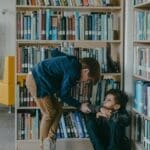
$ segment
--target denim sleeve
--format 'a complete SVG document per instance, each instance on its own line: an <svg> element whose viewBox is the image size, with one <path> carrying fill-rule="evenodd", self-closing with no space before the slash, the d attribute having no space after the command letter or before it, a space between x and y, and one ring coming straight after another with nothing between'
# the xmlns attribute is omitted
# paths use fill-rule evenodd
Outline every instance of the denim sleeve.
<svg viewBox="0 0 150 150"><path fill-rule="evenodd" d="M63 81L62 82L60 92L60 96L61 100L69 105L76 107L80 107L81 104L80 104L79 100L74 99L71 95L71 88L74 83L75 83L75 79L70 76L72 75L66 74L64 77Z"/></svg>
<svg viewBox="0 0 150 150"><path fill-rule="evenodd" d="M56 48L51 51L51 56L54 57L62 56L66 56L67 55L59 50L57 49L59 48Z"/></svg>

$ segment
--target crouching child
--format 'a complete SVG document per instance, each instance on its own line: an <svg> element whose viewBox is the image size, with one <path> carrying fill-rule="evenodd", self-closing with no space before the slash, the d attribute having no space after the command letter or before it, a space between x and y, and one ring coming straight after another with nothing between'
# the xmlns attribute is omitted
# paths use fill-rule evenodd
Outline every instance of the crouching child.
<svg viewBox="0 0 150 150"><path fill-rule="evenodd" d="M91 141L94 148L94 150L129 150L130 148L129 140L126 136L125 132L126 127L130 124L130 117L127 111L126 110L126 105L128 101L128 97L124 92L117 89L110 89L106 94L103 104L99 108L97 112L96 113L92 113L88 115L86 124L87 126L87 130Z"/></svg>

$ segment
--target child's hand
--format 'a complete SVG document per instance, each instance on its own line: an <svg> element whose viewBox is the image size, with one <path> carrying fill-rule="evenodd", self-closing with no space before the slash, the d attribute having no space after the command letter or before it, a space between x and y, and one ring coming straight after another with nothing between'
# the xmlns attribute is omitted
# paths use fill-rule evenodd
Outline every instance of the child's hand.
<svg viewBox="0 0 150 150"><path fill-rule="evenodd" d="M89 107L88 108L89 103L82 103L80 107L80 110L84 113L90 113L91 111Z"/></svg>
<svg viewBox="0 0 150 150"><path fill-rule="evenodd" d="M99 118L101 116L108 118L110 118L112 111L112 110L107 109L103 107L101 107L100 110L101 111L96 113L96 117Z"/></svg>
<svg viewBox="0 0 150 150"><path fill-rule="evenodd" d="M107 118L107 115L101 112L97 112L96 114L96 118L103 117Z"/></svg>

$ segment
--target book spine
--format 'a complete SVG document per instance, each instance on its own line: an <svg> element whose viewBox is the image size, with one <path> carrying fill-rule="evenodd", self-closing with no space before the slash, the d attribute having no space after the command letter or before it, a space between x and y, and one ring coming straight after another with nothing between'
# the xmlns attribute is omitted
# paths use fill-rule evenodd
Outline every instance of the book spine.
<svg viewBox="0 0 150 150"><path fill-rule="evenodd" d="M60 122L61 122L62 130L63 128L64 138L68 138L67 130L64 117L64 114L62 114Z"/></svg>
<svg viewBox="0 0 150 150"><path fill-rule="evenodd" d="M143 99L142 95L143 91L143 82L141 81L136 81L135 90L136 90L135 93L135 108L136 108L138 112L143 113Z"/></svg>

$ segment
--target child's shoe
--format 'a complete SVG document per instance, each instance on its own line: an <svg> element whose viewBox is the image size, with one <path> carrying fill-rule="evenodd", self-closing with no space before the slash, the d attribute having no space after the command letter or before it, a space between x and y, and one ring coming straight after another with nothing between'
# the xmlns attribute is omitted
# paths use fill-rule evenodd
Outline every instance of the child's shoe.
<svg viewBox="0 0 150 150"><path fill-rule="evenodd" d="M52 150L50 149L51 147L51 143L50 139L46 138L45 138L43 142L43 150Z"/></svg>
<svg viewBox="0 0 150 150"><path fill-rule="evenodd" d="M53 142L51 139L47 138L45 140L44 138L43 145L43 150L56 150L56 142Z"/></svg>
<svg viewBox="0 0 150 150"><path fill-rule="evenodd" d="M56 150L56 141L51 141L51 149L49 150Z"/></svg>

